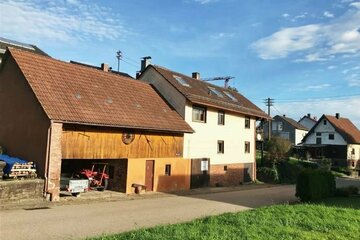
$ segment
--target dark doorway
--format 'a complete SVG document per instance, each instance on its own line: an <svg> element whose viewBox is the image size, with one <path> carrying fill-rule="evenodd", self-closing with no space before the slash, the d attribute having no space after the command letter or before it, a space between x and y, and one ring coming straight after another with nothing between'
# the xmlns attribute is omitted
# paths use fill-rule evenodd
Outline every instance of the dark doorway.
<svg viewBox="0 0 360 240"><path fill-rule="evenodd" d="M146 191L153 191L154 173L154 160L146 160L146 166L145 181Z"/></svg>
<svg viewBox="0 0 360 240"><path fill-rule="evenodd" d="M208 158L199 158L197 159L191 159L191 176L190 187L193 188L197 188L202 187L209 186L210 177L209 173L210 165L210 159Z"/></svg>

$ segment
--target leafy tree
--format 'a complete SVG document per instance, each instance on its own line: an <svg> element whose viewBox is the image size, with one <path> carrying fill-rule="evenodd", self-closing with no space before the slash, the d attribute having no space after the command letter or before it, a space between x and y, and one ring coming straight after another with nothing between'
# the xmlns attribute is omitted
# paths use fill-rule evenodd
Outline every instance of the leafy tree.
<svg viewBox="0 0 360 240"><path fill-rule="evenodd" d="M227 88L230 90L235 91L233 92L238 92L237 88L235 87L228 86Z"/></svg>
<svg viewBox="0 0 360 240"><path fill-rule="evenodd" d="M278 137L272 137L270 141L265 142L265 149L267 152L265 159L268 164L268 165L272 165L272 166L278 162L282 161L287 159L289 153L292 145L290 141L286 139Z"/></svg>

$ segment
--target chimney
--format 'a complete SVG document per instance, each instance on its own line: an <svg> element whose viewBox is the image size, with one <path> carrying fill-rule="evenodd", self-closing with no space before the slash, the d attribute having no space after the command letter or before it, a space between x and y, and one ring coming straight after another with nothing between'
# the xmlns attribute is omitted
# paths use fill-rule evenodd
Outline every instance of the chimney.
<svg viewBox="0 0 360 240"><path fill-rule="evenodd" d="M311 118L311 114L309 112L307 115L308 118Z"/></svg>
<svg viewBox="0 0 360 240"><path fill-rule="evenodd" d="M338 113L336 113L335 116L338 120L340 118L340 114Z"/></svg>
<svg viewBox="0 0 360 240"><path fill-rule="evenodd" d="M283 113L283 117L286 117L285 113L284 115Z"/></svg>
<svg viewBox="0 0 360 240"><path fill-rule="evenodd" d="M149 56L145 56L147 57L143 57L141 61L141 70L139 71L143 72L147 66L151 64L151 57Z"/></svg>
<svg viewBox="0 0 360 240"><path fill-rule="evenodd" d="M199 80L200 80L200 73L198 72L193 72L192 74L192 78Z"/></svg>
<svg viewBox="0 0 360 240"><path fill-rule="evenodd" d="M109 65L105 63L102 63L101 66L101 70L103 70L105 72L109 72Z"/></svg>

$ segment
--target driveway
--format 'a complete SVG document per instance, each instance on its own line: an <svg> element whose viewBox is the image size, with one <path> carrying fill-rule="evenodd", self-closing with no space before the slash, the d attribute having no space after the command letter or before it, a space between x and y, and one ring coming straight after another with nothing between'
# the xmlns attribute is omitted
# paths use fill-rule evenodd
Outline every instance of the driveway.
<svg viewBox="0 0 360 240"><path fill-rule="evenodd" d="M78 239L105 234L116 233L163 224L183 222L202 217L211 215L215 215L227 212L237 212L257 207L287 202L297 200L294 196L296 188L292 185L285 185L275 187L242 191L238 191L181 196L171 195L167 197L123 201L103 202L75 205L51 206L50 208L31 210L17 209L19 210L9 210L0 212L0 236L6 237L10 239Z"/></svg>

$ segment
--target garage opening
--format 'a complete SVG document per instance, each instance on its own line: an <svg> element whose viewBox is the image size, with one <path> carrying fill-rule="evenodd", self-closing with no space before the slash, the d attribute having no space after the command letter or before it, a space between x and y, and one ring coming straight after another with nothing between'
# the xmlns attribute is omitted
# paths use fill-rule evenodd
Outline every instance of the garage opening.
<svg viewBox="0 0 360 240"><path fill-rule="evenodd" d="M107 176L107 179L102 181L101 186L106 190L121 192L125 193L126 191L127 170L128 164L128 160L126 159L107 160L101 159L62 159L61 176L61 181L63 185L68 179L73 177L78 178L86 178L84 172L88 173L92 171L101 174L104 172L103 176ZM99 177L102 175L98 175Z"/></svg>

